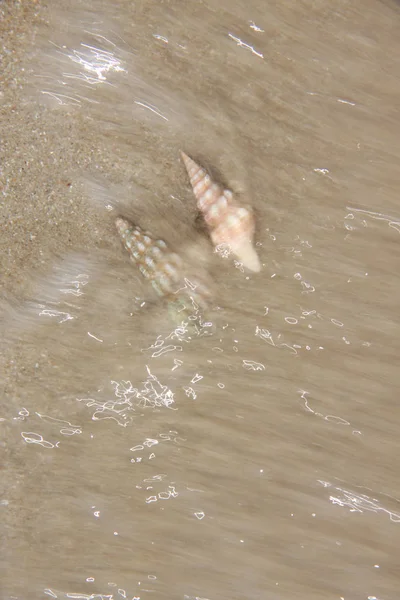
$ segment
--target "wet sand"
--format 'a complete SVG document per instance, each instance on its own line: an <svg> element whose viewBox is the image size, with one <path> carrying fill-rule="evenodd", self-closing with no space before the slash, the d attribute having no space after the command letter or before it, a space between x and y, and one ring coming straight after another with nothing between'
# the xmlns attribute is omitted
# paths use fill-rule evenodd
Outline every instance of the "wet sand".
<svg viewBox="0 0 400 600"><path fill-rule="evenodd" d="M369 1L360 8L345 2L252 3L71 2L61 9L53 2L1 3L1 72L0 217L2 434L4 457L2 599L16 600L49 598L258 599L397 599L400 502L397 468L399 420L397 406L399 339L399 170L400 12L398 3ZM216 294L206 318L214 323L211 336L174 335L166 307L155 300L122 249L113 222L118 210L165 240L194 266L206 270ZM200 224L179 152L186 151L254 206L257 217L256 243L263 267L260 274L250 274L214 253Z"/></svg>

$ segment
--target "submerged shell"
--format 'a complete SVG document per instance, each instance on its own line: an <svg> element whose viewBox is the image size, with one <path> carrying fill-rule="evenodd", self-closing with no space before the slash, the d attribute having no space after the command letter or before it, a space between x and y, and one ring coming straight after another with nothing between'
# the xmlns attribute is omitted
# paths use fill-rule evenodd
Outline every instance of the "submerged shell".
<svg viewBox="0 0 400 600"><path fill-rule="evenodd" d="M199 281L188 276L186 265L179 255L170 251L164 241L154 239L151 233L145 232L138 226L134 225L124 218L118 217L115 223L117 229L125 247L128 251L131 259L138 267L143 277L148 280L159 297L165 298L173 309L171 312L183 318L188 314L195 312L200 308L206 308L207 302L211 295L207 287Z"/></svg>
<svg viewBox="0 0 400 600"><path fill-rule="evenodd" d="M250 210L239 206L235 201L232 192L213 182L207 172L185 153L181 152L182 158L188 174L199 209L203 215L204 219L210 230L210 235L214 245L227 244L236 256L248 269L258 272L261 268L258 256L253 246L255 227L254 216Z"/></svg>

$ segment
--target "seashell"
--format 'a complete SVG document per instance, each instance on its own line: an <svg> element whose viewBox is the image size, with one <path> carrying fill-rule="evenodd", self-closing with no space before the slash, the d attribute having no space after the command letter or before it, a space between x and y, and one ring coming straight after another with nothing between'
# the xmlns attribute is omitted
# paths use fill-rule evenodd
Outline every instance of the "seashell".
<svg viewBox="0 0 400 600"><path fill-rule="evenodd" d="M251 210L239 206L235 200L232 192L213 182L207 172L185 153L180 152L189 177L198 206L210 231L210 236L214 246L225 244L229 246L236 257L250 270L257 272L261 269L260 261L253 245L255 226L254 217Z"/></svg>
<svg viewBox="0 0 400 600"><path fill-rule="evenodd" d="M178 307L179 311L173 311L176 316L184 317L195 312L200 308L205 309L207 306L207 302L211 295L206 285L196 279L189 279L187 273L187 267L179 255L169 250L166 243L162 240L155 240L150 232L144 232L139 226L134 225L124 218L118 217L115 222L119 234L125 247L129 252L131 261L136 264L143 277L148 280L159 297L165 298L171 307Z"/></svg>

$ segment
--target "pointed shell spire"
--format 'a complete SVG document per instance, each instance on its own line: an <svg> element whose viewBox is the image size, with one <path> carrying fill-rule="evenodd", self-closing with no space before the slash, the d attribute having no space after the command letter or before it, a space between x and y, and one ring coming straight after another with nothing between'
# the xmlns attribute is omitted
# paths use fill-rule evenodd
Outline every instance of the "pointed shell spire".
<svg viewBox="0 0 400 600"><path fill-rule="evenodd" d="M213 181L206 171L185 153L181 152L182 159L188 174L198 206L209 228L212 241L215 247L224 244L229 245L236 257L250 270L257 272L261 269L260 261L253 245L253 240L255 229L254 217L251 211L246 208L238 206L231 191L225 189Z"/></svg>
<svg viewBox="0 0 400 600"><path fill-rule="evenodd" d="M192 278L188 272L188 267L179 255L169 250L164 240L155 239L151 233L143 231L139 226L133 224L124 218L118 217L114 223L126 249L129 253L132 261L138 268L143 277L148 280L159 297L166 299L170 307L178 307L179 311L189 315L197 309L205 309L211 294L206 285L197 278Z"/></svg>

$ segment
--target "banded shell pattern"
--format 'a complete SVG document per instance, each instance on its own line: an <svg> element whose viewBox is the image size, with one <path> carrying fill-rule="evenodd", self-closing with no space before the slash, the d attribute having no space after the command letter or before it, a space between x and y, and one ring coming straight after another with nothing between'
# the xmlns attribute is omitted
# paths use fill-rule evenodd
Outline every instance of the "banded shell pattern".
<svg viewBox="0 0 400 600"><path fill-rule="evenodd" d="M260 261L253 245L255 226L254 217L250 209L238 206L231 191L224 189L212 180L208 173L186 154L181 152L182 158L189 177L198 206L210 231L210 237L215 247L223 244L229 246L234 254L243 264L248 269L257 272L261 269Z"/></svg>
<svg viewBox="0 0 400 600"><path fill-rule="evenodd" d="M206 308L208 299L211 295L207 287L202 283L186 275L187 267L179 255L169 250L166 243L162 240L155 240L151 234L142 230L139 226L134 225L124 218L118 217L115 223L119 234L126 249L129 253L133 263L137 265L143 277L148 280L159 297L164 298L168 301L170 312L183 318L195 312L200 308Z"/></svg>

